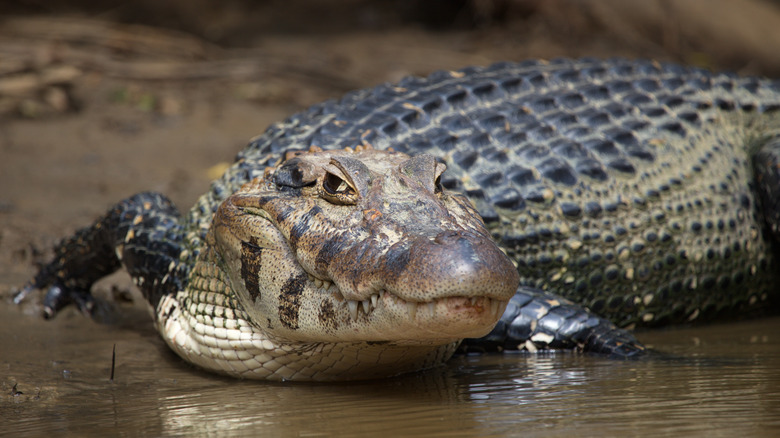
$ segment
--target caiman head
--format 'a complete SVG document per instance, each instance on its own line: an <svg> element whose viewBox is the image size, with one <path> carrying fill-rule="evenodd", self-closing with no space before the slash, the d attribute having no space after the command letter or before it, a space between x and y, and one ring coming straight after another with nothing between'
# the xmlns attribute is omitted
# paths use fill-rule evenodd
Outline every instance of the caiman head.
<svg viewBox="0 0 780 438"><path fill-rule="evenodd" d="M217 211L211 237L229 274L235 294L255 323L273 338L293 342L362 342L401 345L445 345L467 337L480 337L491 330L518 287L519 277L514 265L492 241L481 219L466 197L444 190L438 181L446 166L429 155L410 157L404 154L364 148L329 151L314 150L288 153L285 160L229 197Z"/></svg>

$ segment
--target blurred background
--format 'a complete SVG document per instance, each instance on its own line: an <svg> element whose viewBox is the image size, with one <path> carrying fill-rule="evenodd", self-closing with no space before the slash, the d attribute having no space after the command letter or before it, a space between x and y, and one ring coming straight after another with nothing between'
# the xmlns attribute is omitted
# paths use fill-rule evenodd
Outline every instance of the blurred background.
<svg viewBox="0 0 780 438"><path fill-rule="evenodd" d="M269 0L174 0L170 1L82 0L78 1L6 0L0 6L0 114L31 117L77 109L87 99L75 89L102 76L130 81L233 81L232 92L251 100L306 105L319 98L411 74L427 74L434 70L499 61L562 56L643 57L752 74L780 76L780 2L767 0L433 0L414 2L399 0ZM156 106L163 112L176 112L172 101L151 101L148 97L141 105Z"/></svg>

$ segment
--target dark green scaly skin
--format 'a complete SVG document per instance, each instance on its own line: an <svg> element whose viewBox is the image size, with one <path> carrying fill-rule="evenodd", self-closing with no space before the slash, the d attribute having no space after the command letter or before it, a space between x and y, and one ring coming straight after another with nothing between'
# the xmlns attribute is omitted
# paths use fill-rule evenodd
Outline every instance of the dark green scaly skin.
<svg viewBox="0 0 780 438"><path fill-rule="evenodd" d="M123 263L154 307L175 290L191 289L190 272L205 244L212 217L223 200L278 161L288 150L335 149L364 145L414 154L431 153L449 166L441 181L445 188L465 193L474 203L496 241L517 264L522 286L484 345L505 347L576 346L613 351L634 338L594 315L602 315L622 327L681 323L767 311L777 299L778 186L780 83L771 80L705 72L699 69L641 61L583 59L498 64L485 68L472 67L456 72L437 72L426 78L407 78L397 84L356 91L337 101L324 102L271 127L238 155L236 162L181 220L175 211L143 204L153 194L141 194L129 208L133 213L102 220L112 233L83 232L58 250L56 261L44 269L24 291L79 277L71 294L49 293L51 314L71 300L89 302L88 286ZM71 249L79 246L121 248L119 259L80 275L81 267L91 259ZM137 214L150 220L148 227L135 224ZM592 313L562 299L589 307Z"/></svg>

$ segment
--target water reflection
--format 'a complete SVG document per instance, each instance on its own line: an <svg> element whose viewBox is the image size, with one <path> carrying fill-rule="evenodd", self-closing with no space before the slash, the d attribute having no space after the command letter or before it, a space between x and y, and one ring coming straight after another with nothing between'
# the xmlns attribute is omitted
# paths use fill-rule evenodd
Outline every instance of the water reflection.
<svg viewBox="0 0 780 438"><path fill-rule="evenodd" d="M0 339L0 436L11 432L32 435L63 433L82 435L181 435L360 436L381 434L439 436L652 435L773 436L780 428L780 319L681 330L643 333L640 338L665 354L649 360L625 362L572 354L531 355L519 354L458 357L442 368L399 378L343 384L285 384L242 381L210 375L191 368L169 352L143 316L130 325L99 326L74 314L45 324L14 309L0 306L0 321L5 335ZM109 383L111 349L117 344L116 380Z"/></svg>

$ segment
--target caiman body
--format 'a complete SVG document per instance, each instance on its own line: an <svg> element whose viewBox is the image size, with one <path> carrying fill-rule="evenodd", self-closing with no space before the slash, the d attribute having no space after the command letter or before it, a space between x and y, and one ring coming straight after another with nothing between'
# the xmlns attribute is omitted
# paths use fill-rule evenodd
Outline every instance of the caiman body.
<svg viewBox="0 0 780 438"><path fill-rule="evenodd" d="M773 81L642 61L559 60L463 69L354 92L338 101L324 102L271 127L239 154L235 163L183 218L162 195L145 193L123 201L91 227L62 243L21 296L35 288L49 288L45 304L49 316L71 300L88 310L91 282L124 265L155 309L155 322L169 345L188 361L207 369L238 376L275 379L323 380L382 376L428 367L446 360L462 338L483 336L498 324L482 343L503 348L596 345L642 351L641 345L599 315L622 327L690 322L766 311L778 300L777 241L780 138L780 85Z"/></svg>

